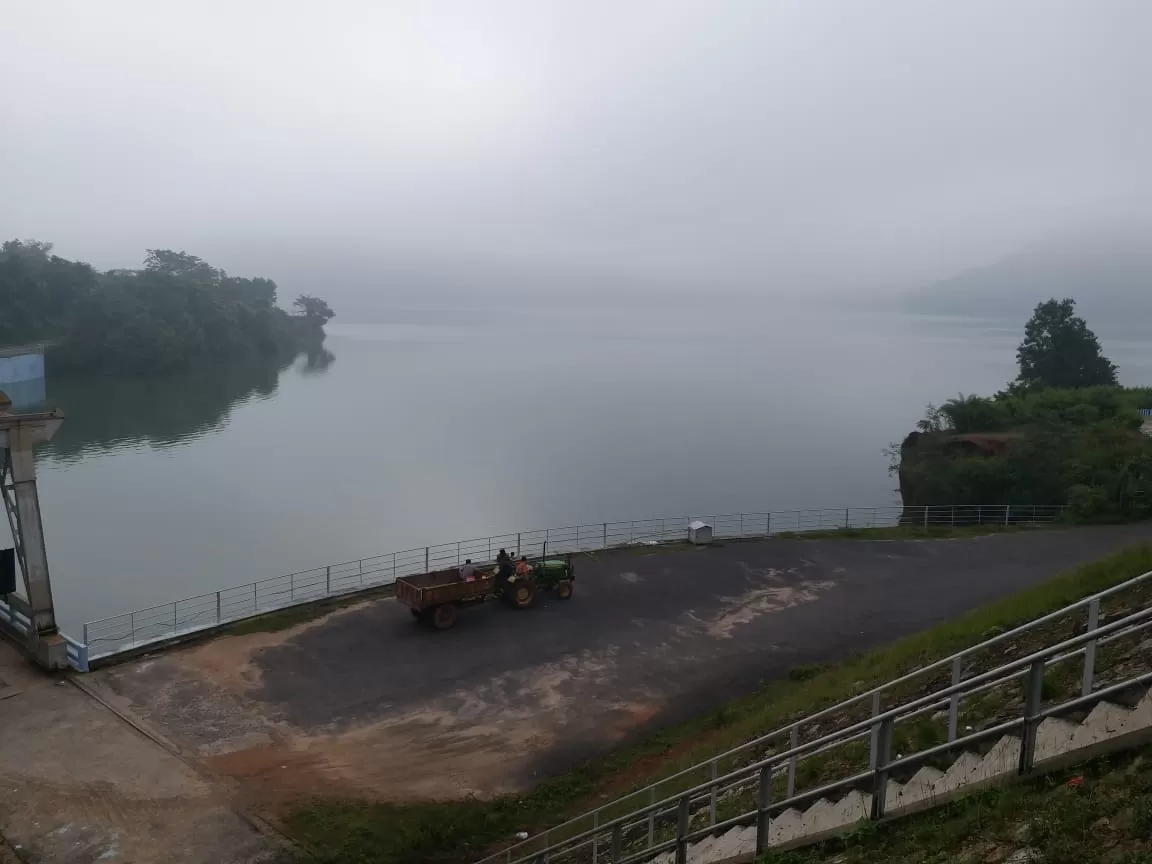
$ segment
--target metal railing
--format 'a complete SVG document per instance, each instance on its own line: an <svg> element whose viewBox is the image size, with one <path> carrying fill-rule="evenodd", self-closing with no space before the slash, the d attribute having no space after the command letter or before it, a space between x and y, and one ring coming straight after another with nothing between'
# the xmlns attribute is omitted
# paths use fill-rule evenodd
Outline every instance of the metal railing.
<svg viewBox="0 0 1152 864"><path fill-rule="evenodd" d="M525 864L529 862L639 864L671 850L682 864L689 843L736 826L756 826L756 854L765 852L771 820L791 808L801 808L818 800L859 790L872 793L871 820L884 818L888 780L985 741L1015 732L1021 736L1020 774L1034 767L1036 728L1043 719L1091 707L1098 701L1152 683L1147 664L1123 667L1120 675L1101 674L1097 662L1099 649L1138 636L1152 626L1152 572L1147 572L798 720L603 805L480 860L479 864ZM1002 710L984 714L978 728L959 726L962 704L999 693ZM1083 664L1072 678L1072 696L1046 698L1049 670L1071 661ZM972 668L986 652L1015 653L1022 635L1042 635L1047 647L1006 660L1000 655L983 672ZM893 743L924 735L924 724L938 723L939 743L911 747L895 754ZM810 787L797 791L798 778L821 760L838 767L831 778L812 771ZM1062 624L1082 631L1070 637L1062 635ZM885 708L886 697L898 705Z"/></svg>
<svg viewBox="0 0 1152 864"><path fill-rule="evenodd" d="M689 522L698 517L712 526L715 539L751 539L785 534L842 529L891 527L901 523L926 527L946 527L958 525L1047 523L1059 519L1064 507L1057 505L948 505L909 508L905 507L835 508L631 520L516 532L409 549L286 574L88 622L83 626L83 640L93 660L284 608L390 584L398 577L460 566L467 558L478 564L492 562L501 547L532 558L549 553L592 552L638 545L653 545L687 540Z"/></svg>

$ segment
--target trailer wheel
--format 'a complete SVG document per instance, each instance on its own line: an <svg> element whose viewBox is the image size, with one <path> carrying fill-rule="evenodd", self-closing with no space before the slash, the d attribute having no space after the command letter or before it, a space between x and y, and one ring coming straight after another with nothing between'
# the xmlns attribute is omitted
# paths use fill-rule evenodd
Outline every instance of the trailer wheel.
<svg viewBox="0 0 1152 864"><path fill-rule="evenodd" d="M559 599L564 600L571 598L574 588L572 581L568 580L561 580L556 583L555 588L555 594Z"/></svg>
<svg viewBox="0 0 1152 864"><path fill-rule="evenodd" d="M422 615L422 611L410 607L409 610L413 618L421 619Z"/></svg>
<svg viewBox="0 0 1152 864"><path fill-rule="evenodd" d="M434 627L439 630L446 630L452 627L456 623L457 617L457 606L452 603L446 603L436 607L433 611L431 620Z"/></svg>
<svg viewBox="0 0 1152 864"><path fill-rule="evenodd" d="M527 608L532 605L535 594L535 587L532 582L524 581L515 584L510 595L510 600L513 606L520 609Z"/></svg>

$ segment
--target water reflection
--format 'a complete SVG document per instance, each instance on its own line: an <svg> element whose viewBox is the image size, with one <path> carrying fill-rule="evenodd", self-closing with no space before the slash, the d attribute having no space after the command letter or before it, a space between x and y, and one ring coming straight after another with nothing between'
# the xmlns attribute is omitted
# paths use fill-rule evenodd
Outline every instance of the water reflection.
<svg viewBox="0 0 1152 864"><path fill-rule="evenodd" d="M53 440L39 451L42 457L60 462L73 462L100 451L143 446L167 448L191 441L226 427L234 407L275 395L281 374L294 365L302 374L321 375L334 361L334 355L321 347L294 357L258 358L177 375L129 377L64 377L48 375L47 404L63 410L66 420Z"/></svg>

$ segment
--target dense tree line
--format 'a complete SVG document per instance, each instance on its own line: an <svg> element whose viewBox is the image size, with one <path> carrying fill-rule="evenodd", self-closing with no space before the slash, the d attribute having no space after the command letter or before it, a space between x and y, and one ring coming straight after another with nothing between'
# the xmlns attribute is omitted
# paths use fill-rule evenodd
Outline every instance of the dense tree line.
<svg viewBox="0 0 1152 864"><path fill-rule="evenodd" d="M296 352L323 341L323 325L334 315L325 301L304 295L294 303L299 313L291 315L277 305L277 286L271 279L233 277L195 256L169 250L149 249L141 269L99 272L86 263L70 261L53 254L51 244L11 240L0 245L0 345L37 341L51 342L48 359L51 370L165 373L254 354L270 356Z"/></svg>
<svg viewBox="0 0 1152 864"><path fill-rule="evenodd" d="M1068 504L1073 515L1085 519L1116 517L1142 518L1152 516L1152 439L1143 433L1141 409L1152 408L1152 388L1123 388L1116 384L1116 367L1102 355L1097 338L1074 312L1073 300L1052 300L1037 306L1017 354L1020 375L1002 392L990 397L960 395L937 406L929 406L916 431L892 451L905 505L942 504Z"/></svg>

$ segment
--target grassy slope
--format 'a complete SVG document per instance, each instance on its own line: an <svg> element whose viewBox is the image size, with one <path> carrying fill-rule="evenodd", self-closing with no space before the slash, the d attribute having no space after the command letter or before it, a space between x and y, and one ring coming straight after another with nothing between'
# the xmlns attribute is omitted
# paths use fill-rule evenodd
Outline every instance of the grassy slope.
<svg viewBox="0 0 1152 864"><path fill-rule="evenodd" d="M817 846L768 855L760 859L761 864L985 864L997 864L1014 856L1038 855L1043 864L1152 864L1152 747L1146 747L1137 754L1123 753L1027 782L978 792L933 811L880 825L866 824L851 834Z"/></svg>
<svg viewBox="0 0 1152 864"><path fill-rule="evenodd" d="M315 800L286 815L283 826L321 861L366 864L410 864L473 859L518 830L534 831L616 794L640 787L735 745L975 643L994 632L1017 625L1142 572L1152 570L1152 546L1139 546L1085 567L830 669L801 668L789 679L772 682L753 695L690 722L658 733L644 742L588 762L570 772L545 782L524 796L506 796L490 801L473 800L419 805L395 805L358 801Z"/></svg>

